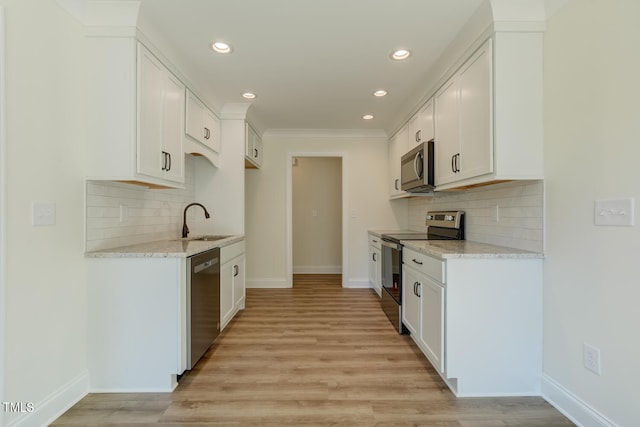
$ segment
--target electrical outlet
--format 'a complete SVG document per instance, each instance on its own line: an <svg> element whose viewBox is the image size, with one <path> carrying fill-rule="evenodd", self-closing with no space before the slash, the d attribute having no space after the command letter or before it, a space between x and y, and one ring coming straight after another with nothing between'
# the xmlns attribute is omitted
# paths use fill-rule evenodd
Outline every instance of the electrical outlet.
<svg viewBox="0 0 640 427"><path fill-rule="evenodd" d="M583 343L583 363L585 368L593 372L598 375L601 375L601 368L600 349L596 348L586 343Z"/></svg>

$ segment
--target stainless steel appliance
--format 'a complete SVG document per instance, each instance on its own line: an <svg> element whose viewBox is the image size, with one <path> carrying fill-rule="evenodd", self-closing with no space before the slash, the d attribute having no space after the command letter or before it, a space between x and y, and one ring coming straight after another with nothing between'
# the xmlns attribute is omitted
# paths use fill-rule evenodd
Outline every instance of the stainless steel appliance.
<svg viewBox="0 0 640 427"><path fill-rule="evenodd" d="M399 333L407 333L406 329L402 323L402 254L402 240L464 240L464 211L435 211L427 213L425 223L428 227L427 232L403 232L382 234L382 249L381 253L382 283L381 306L386 315Z"/></svg>
<svg viewBox="0 0 640 427"><path fill-rule="evenodd" d="M190 273L190 278L187 288L187 352L188 369L192 369L209 348L220 333L220 248L215 248L188 258L187 262Z"/></svg>
<svg viewBox="0 0 640 427"><path fill-rule="evenodd" d="M416 192L420 193L433 191L435 187L434 168L434 140L432 139L419 145L401 157L401 189L408 192Z"/></svg>

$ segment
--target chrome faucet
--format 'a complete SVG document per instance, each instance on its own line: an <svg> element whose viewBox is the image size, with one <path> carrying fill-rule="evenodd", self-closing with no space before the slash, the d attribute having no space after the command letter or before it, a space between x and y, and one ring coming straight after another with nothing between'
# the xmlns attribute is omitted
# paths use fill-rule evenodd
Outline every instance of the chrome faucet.
<svg viewBox="0 0 640 427"><path fill-rule="evenodd" d="M210 215L207 210L202 204L198 203L189 203L185 208L183 214L183 223L182 234L182 238L186 238L187 237L189 233L189 229L186 222L186 215L188 208L194 205L201 206L204 211L205 218L210 218Z"/></svg>

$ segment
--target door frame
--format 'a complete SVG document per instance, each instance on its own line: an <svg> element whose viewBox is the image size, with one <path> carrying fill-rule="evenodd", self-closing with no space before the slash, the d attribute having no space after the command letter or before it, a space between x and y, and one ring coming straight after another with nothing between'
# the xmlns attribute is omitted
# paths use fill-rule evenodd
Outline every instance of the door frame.
<svg viewBox="0 0 640 427"><path fill-rule="evenodd" d="M5 71L5 49L4 6L0 6L0 314L0 377L5 378L5 371L6 305L6 250L7 246L6 241L6 220L7 216L6 203L6 124L5 81L6 76ZM4 380L0 386L0 401L5 402L5 387ZM0 411L0 425L4 425L4 411Z"/></svg>
<svg viewBox="0 0 640 427"><path fill-rule="evenodd" d="M286 243L286 258L287 262L286 269L286 273L287 287L293 288L293 203L292 199L293 181L293 159L296 157L324 157L341 158L342 165L341 170L342 175L341 179L342 193L342 234L341 238L342 244L342 288L347 287L348 281L348 219L347 179L348 163L348 156L346 152L335 152L331 151L327 152L309 152L298 151L287 153L286 194L286 228L287 232Z"/></svg>

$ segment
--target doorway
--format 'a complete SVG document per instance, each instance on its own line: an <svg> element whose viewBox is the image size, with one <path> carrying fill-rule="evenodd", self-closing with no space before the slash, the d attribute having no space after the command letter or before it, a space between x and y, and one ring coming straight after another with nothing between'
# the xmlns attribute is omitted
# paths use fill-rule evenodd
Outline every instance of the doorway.
<svg viewBox="0 0 640 427"><path fill-rule="evenodd" d="M288 205L288 278L291 287L309 280L321 283L338 283L342 287L347 279L346 270L346 228L345 177L346 159L343 153L290 153L289 158L287 199Z"/></svg>

